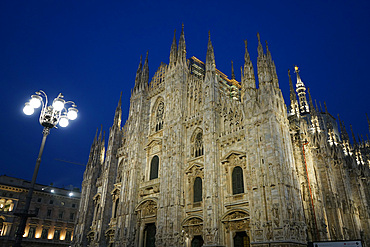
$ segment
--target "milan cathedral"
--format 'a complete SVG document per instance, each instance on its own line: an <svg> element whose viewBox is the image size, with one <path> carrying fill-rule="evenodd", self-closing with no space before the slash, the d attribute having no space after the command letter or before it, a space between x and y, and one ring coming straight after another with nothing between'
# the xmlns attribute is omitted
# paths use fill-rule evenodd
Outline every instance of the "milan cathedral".
<svg viewBox="0 0 370 247"><path fill-rule="evenodd" d="M231 79L216 68L214 50L209 36L205 63L194 56L187 59L184 31L183 27L178 44L175 33L171 47L168 64L162 63L149 83L148 53L143 65L140 61L131 95L129 114L125 124L121 125L121 98L118 102L106 146L102 130L94 139L83 179L81 202L73 240L75 246L245 246L304 246L317 241L362 240L363 246L370 246L370 192L369 188L370 142L353 137L352 144L343 122L329 113L326 106L318 107L302 80L298 66L294 68L295 86L289 71L286 83L290 83L290 107L286 106L279 85L275 65L268 47L263 48L258 34L258 51L256 77L245 40L245 61L240 82L236 80L233 68Z"/></svg>

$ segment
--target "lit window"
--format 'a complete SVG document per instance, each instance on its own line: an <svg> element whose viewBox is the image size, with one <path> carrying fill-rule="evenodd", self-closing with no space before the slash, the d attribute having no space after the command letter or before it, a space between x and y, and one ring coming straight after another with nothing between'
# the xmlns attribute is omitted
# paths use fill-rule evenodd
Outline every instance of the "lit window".
<svg viewBox="0 0 370 247"><path fill-rule="evenodd" d="M54 233L53 239L55 240L59 240L60 236L60 230L55 230Z"/></svg>
<svg viewBox="0 0 370 247"><path fill-rule="evenodd" d="M35 234L35 229L36 231L35 227L30 227L29 230L28 234L28 238L34 238Z"/></svg>
<svg viewBox="0 0 370 247"><path fill-rule="evenodd" d="M66 232L65 241L71 241L72 232L71 231L68 231Z"/></svg>
<svg viewBox="0 0 370 247"><path fill-rule="evenodd" d="M42 239L47 239L48 233L48 229L44 229L46 228L42 229L41 238Z"/></svg>

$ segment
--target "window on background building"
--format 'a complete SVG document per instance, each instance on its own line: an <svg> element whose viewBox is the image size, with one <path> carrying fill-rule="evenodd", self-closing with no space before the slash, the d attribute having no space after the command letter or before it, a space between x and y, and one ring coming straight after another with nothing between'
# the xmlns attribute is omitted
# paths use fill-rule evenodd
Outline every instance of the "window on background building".
<svg viewBox="0 0 370 247"><path fill-rule="evenodd" d="M51 201L50 199L49 204L53 204L54 203L52 199Z"/></svg>
<svg viewBox="0 0 370 247"><path fill-rule="evenodd" d="M76 206L76 204L72 204L72 207L75 208Z"/></svg>
<svg viewBox="0 0 370 247"><path fill-rule="evenodd" d="M59 240L60 236L60 230L55 230L54 233L53 239L55 240Z"/></svg>
<svg viewBox="0 0 370 247"><path fill-rule="evenodd" d="M60 218L58 219L63 219L64 211L60 211L58 217Z"/></svg>
<svg viewBox="0 0 370 247"><path fill-rule="evenodd" d="M40 208L36 207L34 211L35 211L35 215L38 216Z"/></svg>
<svg viewBox="0 0 370 247"><path fill-rule="evenodd" d="M74 220L74 213L70 213L70 220Z"/></svg>
<svg viewBox="0 0 370 247"><path fill-rule="evenodd" d="M159 163L159 159L157 155L156 155L152 158L150 168L150 180L158 178L158 173Z"/></svg>
<svg viewBox="0 0 370 247"><path fill-rule="evenodd" d="M193 202L195 203L203 201L202 200L202 179L200 177L196 177L194 181L193 194L194 194L193 198Z"/></svg>
<svg viewBox="0 0 370 247"><path fill-rule="evenodd" d="M68 231L66 232L65 241L71 241L72 232L71 231Z"/></svg>
<svg viewBox="0 0 370 247"><path fill-rule="evenodd" d="M44 228L43 227L41 235L41 239L47 239L48 235L48 229Z"/></svg>
<svg viewBox="0 0 370 247"><path fill-rule="evenodd" d="M36 229L35 227L30 227L29 230L28 234L28 238L34 238Z"/></svg>
<svg viewBox="0 0 370 247"><path fill-rule="evenodd" d="M37 201L38 202L42 202L42 198L38 198Z"/></svg>
<svg viewBox="0 0 370 247"><path fill-rule="evenodd" d="M243 173L242 168L238 166L234 168L232 174L232 190L234 195L237 194L244 193L244 192Z"/></svg>
<svg viewBox="0 0 370 247"><path fill-rule="evenodd" d="M52 211L53 210L49 209L47 211L47 218L50 218L51 216Z"/></svg>

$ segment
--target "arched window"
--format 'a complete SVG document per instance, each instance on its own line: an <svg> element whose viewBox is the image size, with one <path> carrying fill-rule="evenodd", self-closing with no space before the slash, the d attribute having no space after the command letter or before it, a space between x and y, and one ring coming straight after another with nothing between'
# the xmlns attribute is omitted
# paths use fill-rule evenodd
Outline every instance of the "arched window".
<svg viewBox="0 0 370 247"><path fill-rule="evenodd" d="M156 128L155 126L156 131L158 131L162 129L163 129L163 125L164 109L164 103L162 102L160 102L157 108L156 115Z"/></svg>
<svg viewBox="0 0 370 247"><path fill-rule="evenodd" d="M151 161L150 170L150 178L149 178L150 180L158 178L158 172L159 164L159 160L158 156L155 155L152 159Z"/></svg>
<svg viewBox="0 0 370 247"><path fill-rule="evenodd" d="M202 179L200 177L196 177L194 181L193 194L193 202L195 203L197 202L201 202L202 200Z"/></svg>
<svg viewBox="0 0 370 247"><path fill-rule="evenodd" d="M191 153L192 157L198 157L203 155L204 154L203 141L203 135L201 131L202 130L198 130L198 134L197 132L194 137L194 134L191 140L192 144L192 148Z"/></svg>
<svg viewBox="0 0 370 247"><path fill-rule="evenodd" d="M232 190L234 195L237 194L244 193L243 173L243 171L241 167L237 166L233 169L232 176Z"/></svg>

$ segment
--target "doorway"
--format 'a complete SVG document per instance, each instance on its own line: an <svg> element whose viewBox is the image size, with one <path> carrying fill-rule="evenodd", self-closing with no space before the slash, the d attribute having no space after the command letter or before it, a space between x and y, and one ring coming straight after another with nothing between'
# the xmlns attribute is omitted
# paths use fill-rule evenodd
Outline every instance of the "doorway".
<svg viewBox="0 0 370 247"><path fill-rule="evenodd" d="M155 223L150 223L145 226L144 233L145 238L144 239L144 247L155 247L155 242L156 228Z"/></svg>
<svg viewBox="0 0 370 247"><path fill-rule="evenodd" d="M250 245L250 240L248 236L245 231L241 232L236 232L236 235L234 237L234 247L249 247Z"/></svg>
<svg viewBox="0 0 370 247"><path fill-rule="evenodd" d="M203 246L204 241L203 240L202 236L198 235L196 236L194 236L191 242L191 247L199 247Z"/></svg>

